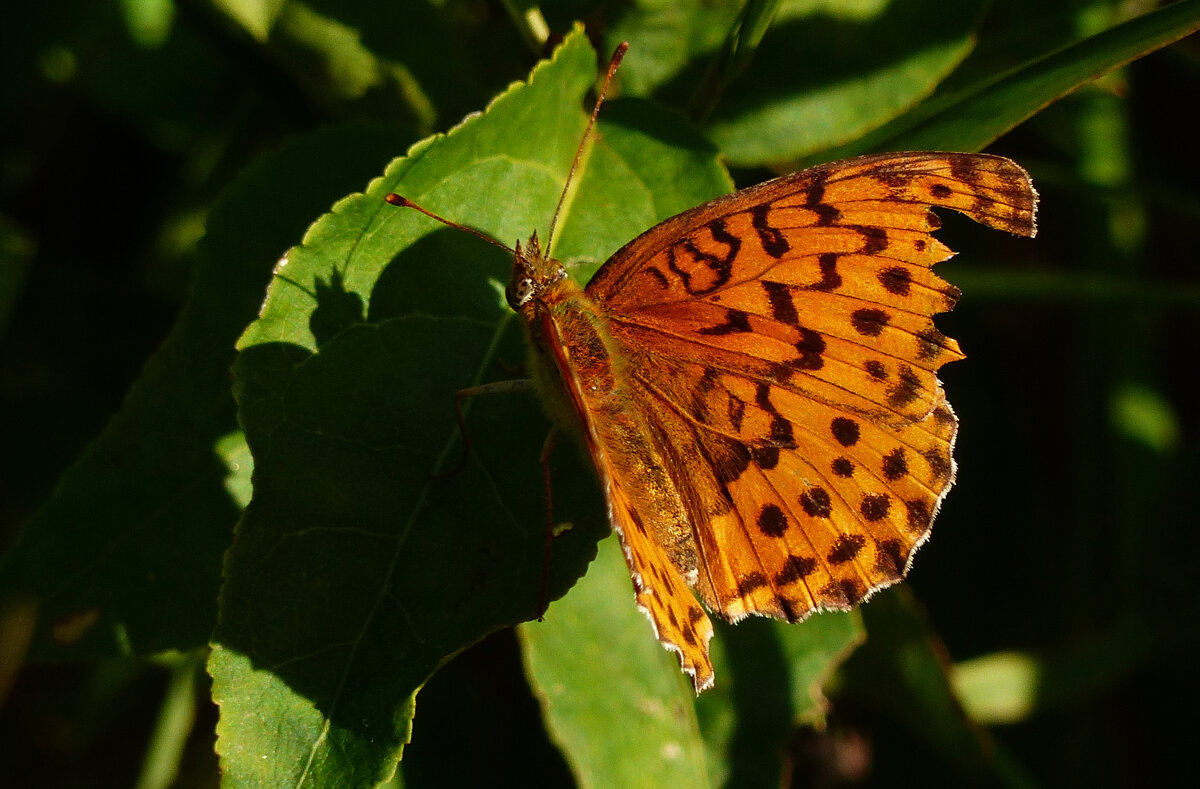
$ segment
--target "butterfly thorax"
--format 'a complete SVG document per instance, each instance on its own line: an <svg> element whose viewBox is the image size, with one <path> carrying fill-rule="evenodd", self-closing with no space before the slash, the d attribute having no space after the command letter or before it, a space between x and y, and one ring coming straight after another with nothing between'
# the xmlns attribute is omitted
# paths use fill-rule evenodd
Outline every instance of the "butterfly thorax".
<svg viewBox="0 0 1200 789"><path fill-rule="evenodd" d="M643 410L639 407L629 374L631 364L648 364L613 337L610 324L601 306L565 272L563 265L543 254L534 236L527 247L517 247L512 280L507 290L510 304L521 316L530 346L530 371L554 424L582 440L610 497L617 496L613 480L621 480L621 509L641 513L642 525L691 585L696 583L697 556L689 519ZM613 510L609 509L614 527L628 526L628 517Z"/></svg>
<svg viewBox="0 0 1200 789"><path fill-rule="evenodd" d="M578 284L568 276L562 263L548 256L541 247L536 232L524 246L518 242L515 251L512 277L506 291L506 297L511 308L521 316L530 349L530 372L556 425L576 435L586 406L579 399L574 384L581 379L587 381L590 392L602 396L616 387L616 377L612 366L616 357L611 338L595 305Z"/></svg>

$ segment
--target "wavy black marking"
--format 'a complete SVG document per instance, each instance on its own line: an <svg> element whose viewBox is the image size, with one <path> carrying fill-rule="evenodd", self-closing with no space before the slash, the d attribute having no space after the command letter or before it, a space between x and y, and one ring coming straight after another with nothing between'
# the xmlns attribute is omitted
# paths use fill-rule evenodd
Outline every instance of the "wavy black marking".
<svg viewBox="0 0 1200 789"><path fill-rule="evenodd" d="M752 226L758 235L761 245L767 254L776 259L782 258L791 248L790 244L780 230L770 225L768 221L769 207L765 204L754 206L751 212Z"/></svg>

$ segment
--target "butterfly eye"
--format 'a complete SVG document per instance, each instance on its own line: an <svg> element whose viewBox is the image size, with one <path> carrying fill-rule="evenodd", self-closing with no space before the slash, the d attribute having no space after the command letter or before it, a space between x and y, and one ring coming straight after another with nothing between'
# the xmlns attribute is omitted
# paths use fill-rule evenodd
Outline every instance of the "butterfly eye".
<svg viewBox="0 0 1200 789"><path fill-rule="evenodd" d="M506 288L506 298L510 307L515 310L518 310L534 296L534 285L532 279L526 277L513 279Z"/></svg>

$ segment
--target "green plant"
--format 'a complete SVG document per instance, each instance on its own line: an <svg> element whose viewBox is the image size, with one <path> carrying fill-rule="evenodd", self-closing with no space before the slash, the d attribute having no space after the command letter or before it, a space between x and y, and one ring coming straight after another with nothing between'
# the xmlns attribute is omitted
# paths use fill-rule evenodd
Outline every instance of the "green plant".
<svg viewBox="0 0 1200 789"><path fill-rule="evenodd" d="M615 6L577 2L547 25L567 39L528 81L487 100L527 69L526 45L543 43L537 8L511 3L511 25L471 17L479 6L338 4L204 5L109 7L37 53L42 75L127 123L171 161L167 209L126 226L86 224L88 244L139 232L145 259L175 261L195 251L195 282L169 336L147 361L109 425L44 497L0 567L10 634L30 633L30 658L108 660L205 649L221 714L217 742L226 784L366 786L389 780L402 750L404 783L569 782L591 785L777 784L785 767L803 780L795 738L826 717L821 687L837 698L831 732L858 731L838 710L875 715L877 765L905 765L901 745L935 756L914 781L933 774L1020 783L1036 775L1056 784L1054 755L1022 741L1158 666L1180 643L1177 627L1145 613L1178 589L1154 586L1153 560L1185 573L1196 546L1171 557L1171 513L1186 513L1189 412L1151 350L1187 359L1186 327L1195 323L1195 275L1180 288L1137 260L1188 254L1138 230L1156 204L1130 162L1163 154L1137 138L1140 116L1120 96L1121 76L1038 115L1060 97L1200 26L1200 3L1188 0L1119 23L1117 7L1044 9L912 3ZM460 475L431 480L461 452L453 393L469 384L509 377L525 354L501 293L510 263L495 249L382 202L393 189L510 243L546 226L582 130L597 57L570 17L600 18L601 58L623 37L634 45L562 224L557 255L594 265L652 223L732 187L723 160L744 186L774 170L874 149L978 149L1031 118L1003 149L1029 166L1044 194L1042 243L963 237L952 242L970 263L945 273L968 293L952 320L970 360L946 369L949 394L963 418L962 473L914 580L929 615L904 591L878 597L858 615L823 615L795 628L756 620L719 632L719 675L730 681L697 701L636 610L619 557L604 537L603 511L587 464L568 446L554 455L555 520L572 525L554 541L547 621L535 624L545 518L538 458L546 423L535 400L514 396L471 402L472 461ZM56 253L45 227L5 199L11 283L9 347L29 348L41 274L26 261ZM419 733L426 717L475 753L519 739L524 761L445 763ZM164 709L141 779L152 786L172 774L187 731ZM173 660L172 703L186 704L197 659ZM93 184L57 195L58 205L84 214L103 192ZM433 678L429 713L421 687L435 670L488 634L510 627ZM128 37L129 56L104 60L102 36ZM251 81L234 102L206 86ZM8 478L35 441L21 430ZM488 104L444 136L412 141ZM194 211L210 208L203 239L193 240ZM37 392L13 389L9 420ZM174 100L179 85L191 85L196 107ZM283 141L278 151L257 153L254 138ZM14 119L32 99L7 96ZM979 723L1017 722L992 737ZM8 194L27 198L31 187L16 178ZM132 679L96 685L130 693ZM509 712L525 726L499 733ZM1169 210L1195 212L1193 194Z"/></svg>

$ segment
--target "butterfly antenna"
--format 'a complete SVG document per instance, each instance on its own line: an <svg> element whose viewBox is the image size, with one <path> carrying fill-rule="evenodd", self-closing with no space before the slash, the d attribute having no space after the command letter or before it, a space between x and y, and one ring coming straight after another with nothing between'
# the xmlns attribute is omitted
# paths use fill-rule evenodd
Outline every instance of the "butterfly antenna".
<svg viewBox="0 0 1200 789"><path fill-rule="evenodd" d="M551 248L553 238L558 219L569 189L579 165L587 143L593 132L598 115L616 71L630 45L626 42L622 42L617 47L613 54L604 80L586 128L576 153L551 221L544 248L548 253Z"/></svg>
<svg viewBox="0 0 1200 789"><path fill-rule="evenodd" d="M426 209L405 197L396 193L390 193L385 196L385 201L395 206L411 208L449 227L466 232L504 250L510 254L515 254L514 250L486 233L477 229L451 221Z"/></svg>

